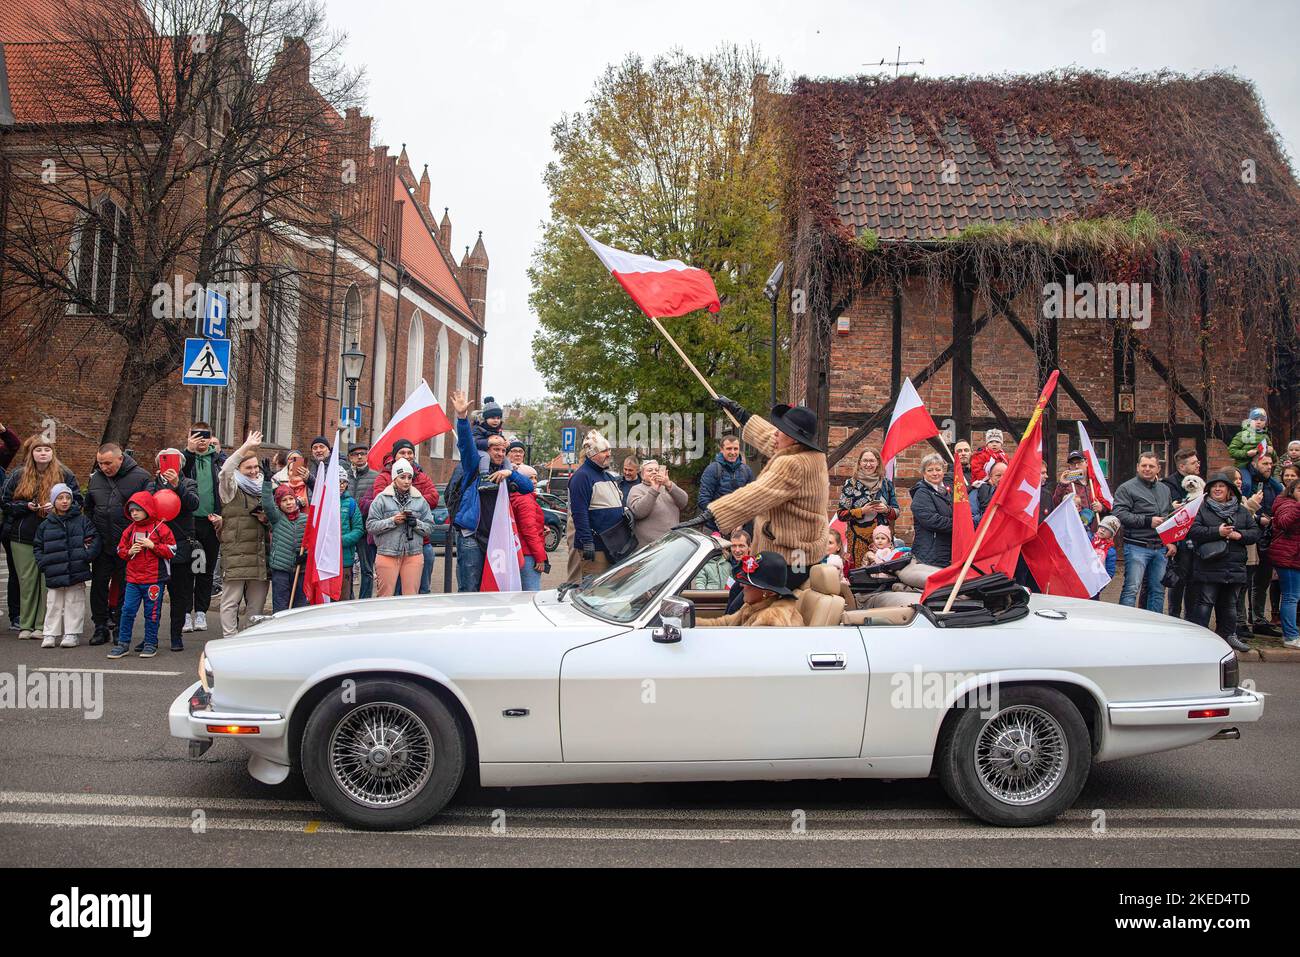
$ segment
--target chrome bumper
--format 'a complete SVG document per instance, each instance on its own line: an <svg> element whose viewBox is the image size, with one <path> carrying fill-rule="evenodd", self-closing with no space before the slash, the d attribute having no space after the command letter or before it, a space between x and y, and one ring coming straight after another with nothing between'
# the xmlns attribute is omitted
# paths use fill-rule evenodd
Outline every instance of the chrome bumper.
<svg viewBox="0 0 1300 957"><path fill-rule="evenodd" d="M1233 694L1224 697L1111 703L1108 708L1110 723L1115 726L1175 726L1190 727L1200 725L1208 727L1221 724L1235 724L1255 722L1262 717L1264 706L1263 695L1237 687Z"/></svg>
<svg viewBox="0 0 1300 957"><path fill-rule="evenodd" d="M191 741L209 741L215 738L228 737L262 740L283 738L288 723L282 714L220 711L192 706L192 700L202 684L196 681L174 699L168 711L169 727L171 736ZM241 729L256 728L255 732L232 730L236 728Z"/></svg>

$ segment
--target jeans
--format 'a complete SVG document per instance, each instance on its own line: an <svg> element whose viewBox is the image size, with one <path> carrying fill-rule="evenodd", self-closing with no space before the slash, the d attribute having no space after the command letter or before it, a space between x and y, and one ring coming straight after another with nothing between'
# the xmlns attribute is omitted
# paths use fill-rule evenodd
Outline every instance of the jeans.
<svg viewBox="0 0 1300 957"><path fill-rule="evenodd" d="M473 535L467 536L461 535L459 529L452 527L448 532L457 536L457 590L461 592L477 592L480 588L484 556L482 547Z"/></svg>
<svg viewBox="0 0 1300 957"><path fill-rule="evenodd" d="M435 560L435 553L433 545L426 541L423 547L423 566L419 582L419 594L429 594L431 589L431 577L433 572Z"/></svg>
<svg viewBox="0 0 1300 957"><path fill-rule="evenodd" d="M358 560L361 564L361 579L359 593L359 599L367 599L373 596L373 569L378 547L373 542L363 542L358 547ZM365 554L363 559L361 551L364 547Z"/></svg>
<svg viewBox="0 0 1300 957"><path fill-rule="evenodd" d="M1124 548L1125 571L1120 603L1135 608L1140 587L1145 580L1147 592L1146 610L1163 613L1165 604L1165 589L1161 583L1166 570L1167 559L1164 547L1148 547L1126 542Z"/></svg>
<svg viewBox="0 0 1300 957"><path fill-rule="evenodd" d="M128 582L124 592L116 645L129 645L137 613L143 604L145 616L145 632L143 642L144 648L157 648L164 583L134 583Z"/></svg>
<svg viewBox="0 0 1300 957"><path fill-rule="evenodd" d="M1235 635L1237 624L1237 600L1239 592L1247 586L1243 583L1223 583L1199 581L1189 582L1189 589L1192 593L1195 603L1190 620L1197 624L1208 628L1212 611L1215 618L1215 632L1226 639Z"/></svg>
<svg viewBox="0 0 1300 957"><path fill-rule="evenodd" d="M1300 629L1297 625L1297 606L1300 601L1300 570L1276 566L1281 585L1281 597L1280 606L1282 630L1284 640L1292 640L1300 638Z"/></svg>
<svg viewBox="0 0 1300 957"><path fill-rule="evenodd" d="M272 606L275 613L291 607L306 606L306 601L302 587L303 583L301 573L297 577L297 587L294 589L295 570L283 571L273 569L271 573L272 577Z"/></svg>
<svg viewBox="0 0 1300 957"><path fill-rule="evenodd" d="M90 600L93 623L96 629L110 627L111 609L112 582L116 580L120 584L125 582L126 562L117 555L116 546L106 539L101 545L102 550L100 556L92 563L92 583Z"/></svg>
<svg viewBox="0 0 1300 957"><path fill-rule="evenodd" d="M541 586L541 574L536 568L536 561L534 557L527 554L524 558L524 566L520 569L521 587L523 591L539 591Z"/></svg>
<svg viewBox="0 0 1300 957"><path fill-rule="evenodd" d="M177 543L176 552L171 562L171 574L167 584L167 591L170 602L169 609L170 639L173 644L183 641L182 631L186 617L192 607L195 582L195 576L192 570L192 561L197 550L189 540L183 540Z"/></svg>

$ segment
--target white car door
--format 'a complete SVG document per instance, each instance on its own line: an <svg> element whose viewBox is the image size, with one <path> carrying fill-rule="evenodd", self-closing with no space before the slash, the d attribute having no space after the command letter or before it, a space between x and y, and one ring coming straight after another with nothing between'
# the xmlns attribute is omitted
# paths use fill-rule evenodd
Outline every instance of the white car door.
<svg viewBox="0 0 1300 957"><path fill-rule="evenodd" d="M562 660L560 696L562 752L565 762L766 760L858 757L862 746L870 668L858 628L836 627L735 627L683 629L680 643L655 643L647 627L570 650Z"/></svg>

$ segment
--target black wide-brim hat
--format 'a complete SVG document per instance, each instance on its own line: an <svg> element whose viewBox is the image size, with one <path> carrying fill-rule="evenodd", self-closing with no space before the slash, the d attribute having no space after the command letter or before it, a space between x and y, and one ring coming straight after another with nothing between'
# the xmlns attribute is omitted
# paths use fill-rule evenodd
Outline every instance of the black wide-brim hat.
<svg viewBox="0 0 1300 957"><path fill-rule="evenodd" d="M789 568L784 556L777 552L765 551L756 556L749 556L741 560L741 568L735 575L736 581L786 597L795 597L787 585Z"/></svg>
<svg viewBox="0 0 1300 957"><path fill-rule="evenodd" d="M770 418L772 424L781 431L802 444L820 452L825 452L824 446L820 445L817 415L811 410L802 406L791 406L787 404L780 404L773 407Z"/></svg>

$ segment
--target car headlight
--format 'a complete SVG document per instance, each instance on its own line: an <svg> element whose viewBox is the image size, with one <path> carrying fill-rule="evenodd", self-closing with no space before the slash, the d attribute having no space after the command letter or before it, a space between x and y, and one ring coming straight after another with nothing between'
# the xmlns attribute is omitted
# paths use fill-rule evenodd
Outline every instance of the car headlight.
<svg viewBox="0 0 1300 957"><path fill-rule="evenodd" d="M215 679L214 674L204 652L200 656L198 666L198 672L201 685L204 690L210 692L213 688L215 684Z"/></svg>

